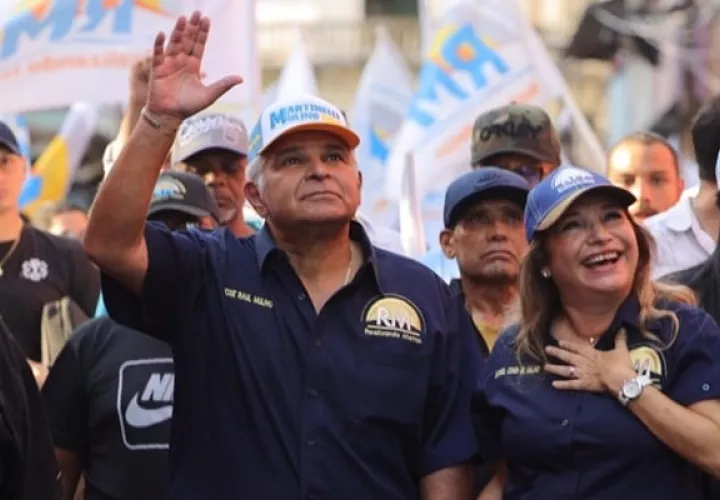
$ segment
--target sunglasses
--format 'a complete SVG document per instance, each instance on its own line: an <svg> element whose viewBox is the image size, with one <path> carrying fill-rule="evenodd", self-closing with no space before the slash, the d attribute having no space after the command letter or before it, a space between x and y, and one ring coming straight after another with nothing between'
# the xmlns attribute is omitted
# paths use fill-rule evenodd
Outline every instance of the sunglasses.
<svg viewBox="0 0 720 500"><path fill-rule="evenodd" d="M534 187L542 181L544 177L543 169L538 165L511 165L513 166L496 165L489 163L482 162L473 164L472 167L475 169L486 167L495 166L502 169L510 171L519 175L527 181L531 188Z"/></svg>
<svg viewBox="0 0 720 500"><path fill-rule="evenodd" d="M529 183L531 187L534 187L542 181L543 177L543 172L541 168L537 166L524 165L509 170L521 176Z"/></svg>
<svg viewBox="0 0 720 500"><path fill-rule="evenodd" d="M195 174L203 177L211 172L221 172L227 175L235 175L242 167L244 162L239 161L235 155L224 155L218 159L220 160L210 163L199 160L194 160L183 162L177 165L176 169Z"/></svg>

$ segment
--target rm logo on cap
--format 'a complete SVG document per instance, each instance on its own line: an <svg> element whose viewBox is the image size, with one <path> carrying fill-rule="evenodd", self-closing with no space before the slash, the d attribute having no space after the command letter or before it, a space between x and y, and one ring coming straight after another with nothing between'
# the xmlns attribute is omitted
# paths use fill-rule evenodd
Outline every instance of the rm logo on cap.
<svg viewBox="0 0 720 500"><path fill-rule="evenodd" d="M573 167L561 167L552 182L552 187L557 193L562 193L570 189L593 184L595 180L592 174L583 170Z"/></svg>
<svg viewBox="0 0 720 500"><path fill-rule="evenodd" d="M404 297L387 295L371 300L365 308L362 317L365 334L371 336L402 339L417 344L422 344L425 331L425 324L420 310L410 301Z"/></svg>

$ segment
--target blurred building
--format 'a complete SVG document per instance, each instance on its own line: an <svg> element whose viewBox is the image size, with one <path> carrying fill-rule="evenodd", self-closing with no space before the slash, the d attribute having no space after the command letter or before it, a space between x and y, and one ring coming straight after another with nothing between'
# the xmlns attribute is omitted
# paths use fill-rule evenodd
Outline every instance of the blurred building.
<svg viewBox="0 0 720 500"><path fill-rule="evenodd" d="M422 57L421 36L423 20L426 28L432 29L433 21L437 22L449 0L425 0L424 12L419 12L417 0L280 0L257 0L257 15L260 26L258 43L263 60L263 85L268 86L276 79L295 40L296 28L299 24L315 67L320 92L326 98L345 108L350 107L363 66L374 45L375 29L378 24L384 25L405 56L411 67L416 70ZM589 117L592 124L602 136L605 125L602 103L609 69L607 64L590 62L566 63L560 59L561 52L574 32L581 17L590 0L518 0L566 75L581 108Z"/></svg>

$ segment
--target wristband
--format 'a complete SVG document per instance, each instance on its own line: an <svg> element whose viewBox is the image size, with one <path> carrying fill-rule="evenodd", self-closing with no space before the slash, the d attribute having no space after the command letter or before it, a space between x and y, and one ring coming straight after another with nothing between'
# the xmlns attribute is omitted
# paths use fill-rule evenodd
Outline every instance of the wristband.
<svg viewBox="0 0 720 500"><path fill-rule="evenodd" d="M158 130L169 127L163 127L163 117L158 117L147 110L147 107L143 107L141 114L142 119L153 128ZM173 126L173 132L178 128L179 124L177 126ZM168 118L172 118L169 115ZM179 121L182 122L182 120Z"/></svg>
<svg viewBox="0 0 720 500"><path fill-rule="evenodd" d="M153 117L148 113L147 107L143 107L141 113L142 118L152 127L156 129L160 129L161 128L161 124Z"/></svg>

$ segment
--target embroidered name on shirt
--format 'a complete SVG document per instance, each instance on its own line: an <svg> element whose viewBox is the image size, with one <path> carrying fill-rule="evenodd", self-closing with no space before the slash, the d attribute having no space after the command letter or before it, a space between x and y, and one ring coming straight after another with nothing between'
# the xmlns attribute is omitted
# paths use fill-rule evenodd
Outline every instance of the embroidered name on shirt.
<svg viewBox="0 0 720 500"><path fill-rule="evenodd" d="M420 311L412 302L403 297L386 295L372 300L368 303L363 312L362 318L365 334L370 336L400 339L417 344L422 344L425 328L424 320Z"/></svg>
<svg viewBox="0 0 720 500"><path fill-rule="evenodd" d="M226 297L250 303L263 307L271 309L273 306L273 301L267 298L255 295L239 290L229 288L225 288L225 295Z"/></svg>
<svg viewBox="0 0 720 500"><path fill-rule="evenodd" d="M521 366L518 365L514 366L509 366L501 368L495 371L495 379L505 376L536 375L540 373L541 369L540 365L533 365Z"/></svg>

